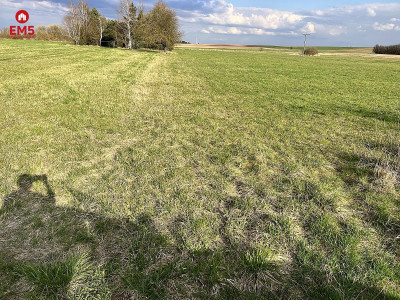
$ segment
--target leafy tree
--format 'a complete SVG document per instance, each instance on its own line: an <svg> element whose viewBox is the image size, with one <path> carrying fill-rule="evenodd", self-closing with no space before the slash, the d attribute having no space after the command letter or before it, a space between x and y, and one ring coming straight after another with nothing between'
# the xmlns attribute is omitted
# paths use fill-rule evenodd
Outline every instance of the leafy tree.
<svg viewBox="0 0 400 300"><path fill-rule="evenodd" d="M119 25L118 26L118 22L115 20L106 20L106 23L105 28L103 33L103 37L102 41L105 42L107 42L109 46L113 46L113 47L117 46L118 34L117 30Z"/></svg>
<svg viewBox="0 0 400 300"><path fill-rule="evenodd" d="M54 24L55 25L50 25L45 28L47 28L47 32L49 35L51 39L51 40L55 40L60 41L65 40L65 33L62 27Z"/></svg>
<svg viewBox="0 0 400 300"><path fill-rule="evenodd" d="M123 47L125 42L124 35L122 31L121 25L118 21L114 20L106 20L106 23L103 35L103 39L102 40L104 44L107 43L109 47L116 47L118 46Z"/></svg>
<svg viewBox="0 0 400 300"><path fill-rule="evenodd" d="M141 22L140 31L141 37L144 41L147 47L150 48L162 50L172 50L175 44L180 41L182 35L179 31L178 19L176 15L175 11L171 10L164 2L160 0L155 5L152 10L151 10L143 17L143 21Z"/></svg>
<svg viewBox="0 0 400 300"><path fill-rule="evenodd" d="M40 40L45 40L58 41L65 40L65 34L64 29L57 25L52 25L46 26L40 25L42 26L37 26L35 32L35 39Z"/></svg>
<svg viewBox="0 0 400 300"><path fill-rule="evenodd" d="M147 13L145 13L143 4L139 5L139 9L135 6L131 0L120 0L120 5L118 9L118 20L108 20L100 14L96 8L90 9L86 1L81 0L76 4L71 0L69 9L63 21L65 30L70 38L77 44L100 45L104 42L113 47L117 46L129 48L130 49L143 47L162 50L172 50L175 44L179 42L182 36L179 30L178 20L176 14L162 1L157 2L153 8ZM50 34L47 28L40 28L40 35L45 39L49 39L54 34Z"/></svg>
<svg viewBox="0 0 400 300"><path fill-rule="evenodd" d="M88 29L87 40L88 44L93 45L97 45L101 46L101 44L106 24L106 18L100 14L96 8L93 8L89 13L89 20Z"/></svg>
<svg viewBox="0 0 400 300"><path fill-rule="evenodd" d="M387 54L396 55L400 55L400 44L396 45L392 45L388 46L377 45L373 48L373 52L376 54Z"/></svg>

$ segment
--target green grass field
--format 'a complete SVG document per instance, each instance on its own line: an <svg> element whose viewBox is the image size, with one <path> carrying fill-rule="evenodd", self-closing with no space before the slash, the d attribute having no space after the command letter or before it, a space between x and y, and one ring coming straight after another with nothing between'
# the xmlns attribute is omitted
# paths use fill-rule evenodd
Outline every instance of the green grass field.
<svg viewBox="0 0 400 300"><path fill-rule="evenodd" d="M0 299L400 299L400 60L363 55L306 57L291 55L283 51L207 50L179 49L171 53L73 46L62 43L0 40L0 236Z"/></svg>

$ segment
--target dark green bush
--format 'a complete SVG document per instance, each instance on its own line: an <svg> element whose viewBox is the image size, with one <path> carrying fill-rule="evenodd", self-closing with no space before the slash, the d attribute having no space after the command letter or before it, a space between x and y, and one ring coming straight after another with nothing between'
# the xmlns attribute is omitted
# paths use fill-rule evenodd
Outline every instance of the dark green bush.
<svg viewBox="0 0 400 300"><path fill-rule="evenodd" d="M309 47L311 48L307 48L305 49L303 54L306 55L313 56L318 54L319 52L318 53L318 48L314 47Z"/></svg>
<svg viewBox="0 0 400 300"><path fill-rule="evenodd" d="M392 45L388 46L377 45L373 48L373 52L376 54L385 54L400 55L400 44L396 45Z"/></svg>

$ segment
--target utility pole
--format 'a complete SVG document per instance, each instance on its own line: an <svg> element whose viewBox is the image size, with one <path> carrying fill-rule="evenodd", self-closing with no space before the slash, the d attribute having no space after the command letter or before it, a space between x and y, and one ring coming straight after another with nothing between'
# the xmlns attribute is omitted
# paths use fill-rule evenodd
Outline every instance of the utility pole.
<svg viewBox="0 0 400 300"><path fill-rule="evenodd" d="M304 44L303 55L305 54L306 44L307 40L307 36L312 35L310 34L304 33L306 34L302 34L305 36Z"/></svg>

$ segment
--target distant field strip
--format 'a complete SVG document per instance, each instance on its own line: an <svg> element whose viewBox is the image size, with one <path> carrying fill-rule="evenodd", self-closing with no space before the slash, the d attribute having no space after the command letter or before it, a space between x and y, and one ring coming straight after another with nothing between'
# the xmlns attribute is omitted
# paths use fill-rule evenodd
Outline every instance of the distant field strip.
<svg viewBox="0 0 400 300"><path fill-rule="evenodd" d="M363 48L358 55L325 55L310 57L290 55L287 51L253 50L178 49L170 53L72 46L61 43L0 40L0 197L5 200L0 212L0 298L12 299L16 297L44 299L62 297L85 299L89 294L98 299L271 299L400 299L400 66L397 61L368 57ZM55 196L46 195L45 185L36 181L31 193L16 186L20 174L46 174Z"/></svg>

